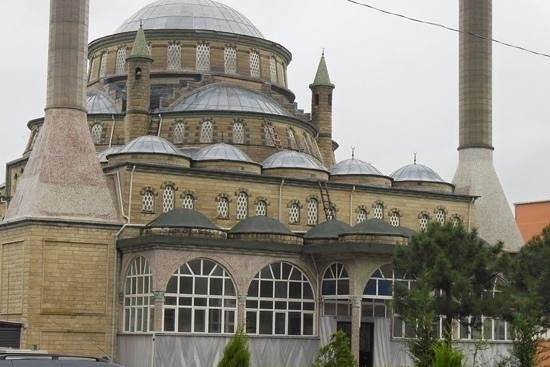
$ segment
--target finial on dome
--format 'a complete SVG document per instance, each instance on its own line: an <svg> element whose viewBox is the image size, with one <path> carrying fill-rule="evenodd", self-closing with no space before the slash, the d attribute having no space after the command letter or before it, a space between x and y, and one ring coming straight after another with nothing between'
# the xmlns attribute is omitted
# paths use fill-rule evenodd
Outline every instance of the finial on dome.
<svg viewBox="0 0 550 367"><path fill-rule="evenodd" d="M354 147L351 148L352 152L352 159L355 159L355 152L356 148Z"/></svg>
<svg viewBox="0 0 550 367"><path fill-rule="evenodd" d="M143 18L140 18L140 28L143 28Z"/></svg>
<svg viewBox="0 0 550 367"><path fill-rule="evenodd" d="M414 163L416 166L417 162L417 154L415 151L414 156Z"/></svg>

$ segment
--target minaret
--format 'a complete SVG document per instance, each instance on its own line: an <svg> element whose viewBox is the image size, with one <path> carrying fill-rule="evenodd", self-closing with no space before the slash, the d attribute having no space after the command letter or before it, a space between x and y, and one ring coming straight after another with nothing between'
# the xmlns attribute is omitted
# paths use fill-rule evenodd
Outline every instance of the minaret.
<svg viewBox="0 0 550 367"><path fill-rule="evenodd" d="M49 49L47 87L47 101L44 124L35 145L13 199L10 203L5 220L10 221L31 218L59 219L98 222L117 222L117 214L104 176L99 163L88 126L85 100L89 5L89 0L51 0L50 9Z"/></svg>
<svg viewBox="0 0 550 367"><path fill-rule="evenodd" d="M332 167L335 163L334 147L332 137L332 107L333 91L336 87L331 82L326 64L324 52L323 52L314 81L310 86L312 93L312 121L319 131L317 142L320 150L324 165L328 168Z"/></svg>
<svg viewBox="0 0 550 367"><path fill-rule="evenodd" d="M135 40L131 55L127 59L128 74L127 85L127 109L125 121L125 137L126 143L138 137L149 134L150 119L149 115L150 103L150 71L153 60L149 54L144 30L141 26L136 34Z"/></svg>
<svg viewBox="0 0 550 367"><path fill-rule="evenodd" d="M475 205L475 225L479 230L479 235L491 244L503 240L506 250L517 251L523 243L511 210L494 167L493 160L492 121L492 42L487 40L492 38L492 0L460 0L460 80L459 133L459 164L453 182L456 186L457 192L480 196Z"/></svg>

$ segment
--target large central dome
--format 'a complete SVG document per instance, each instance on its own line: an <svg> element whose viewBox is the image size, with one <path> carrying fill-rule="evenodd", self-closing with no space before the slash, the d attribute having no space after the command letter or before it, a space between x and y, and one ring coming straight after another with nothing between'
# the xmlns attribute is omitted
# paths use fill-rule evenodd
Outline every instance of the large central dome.
<svg viewBox="0 0 550 367"><path fill-rule="evenodd" d="M147 5L132 16L121 25L115 32L118 33L136 31L139 27L142 21L144 29L153 29L157 30L164 29L201 30L207 30L231 33L256 37L263 38L262 34L252 23L252 22L239 12L230 7L215 1L209 0L160 0Z"/></svg>

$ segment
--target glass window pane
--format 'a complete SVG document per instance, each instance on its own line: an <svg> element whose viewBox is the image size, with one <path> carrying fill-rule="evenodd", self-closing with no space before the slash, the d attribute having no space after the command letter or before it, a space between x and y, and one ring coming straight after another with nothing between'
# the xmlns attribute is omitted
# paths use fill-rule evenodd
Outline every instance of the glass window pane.
<svg viewBox="0 0 550 367"><path fill-rule="evenodd" d="M260 286L260 297L273 297L273 282L271 281L261 281Z"/></svg>
<svg viewBox="0 0 550 367"><path fill-rule="evenodd" d="M256 326L257 316L257 312L253 312L249 311L246 314L246 330L248 334L256 334L257 332Z"/></svg>
<svg viewBox="0 0 550 367"><path fill-rule="evenodd" d="M210 281L210 295L222 295L223 287L223 279L215 278L211 278Z"/></svg>
<svg viewBox="0 0 550 367"><path fill-rule="evenodd" d="M227 333L234 333L235 331L235 312L233 311L225 311L224 316L224 332Z"/></svg>
<svg viewBox="0 0 550 367"><path fill-rule="evenodd" d="M273 333L273 313L269 311L261 311L260 313L260 317L259 334L268 335L274 334Z"/></svg>
<svg viewBox="0 0 550 367"><path fill-rule="evenodd" d="M175 310L173 309L165 309L164 312L164 331L168 332L172 332L175 331Z"/></svg>
<svg viewBox="0 0 550 367"><path fill-rule="evenodd" d="M222 324L222 313L221 309L210 309L209 312L209 317L208 321L209 327L208 329L209 333L221 333L222 329L221 330Z"/></svg>
<svg viewBox="0 0 550 367"><path fill-rule="evenodd" d="M289 312L288 315L288 334L291 335L301 335L301 313L295 312Z"/></svg>
<svg viewBox="0 0 550 367"><path fill-rule="evenodd" d="M392 285L390 280L379 280L378 283L378 295L383 296L392 296Z"/></svg>
<svg viewBox="0 0 550 367"><path fill-rule="evenodd" d="M300 298L302 297L301 290L301 283L294 282L290 282L289 285L289 298Z"/></svg>
<svg viewBox="0 0 550 367"><path fill-rule="evenodd" d="M191 332L191 309L189 308L180 308L178 311L178 332Z"/></svg>
<svg viewBox="0 0 550 367"><path fill-rule="evenodd" d="M377 295L376 284L376 280L372 279L370 279L367 284L365 290L364 294L372 296Z"/></svg>
<svg viewBox="0 0 550 367"><path fill-rule="evenodd" d="M313 322L314 322L313 318L313 314L304 314L303 327L303 335L313 335Z"/></svg>
<svg viewBox="0 0 550 367"><path fill-rule="evenodd" d="M194 312L194 332L205 332L205 321L206 323L205 316L205 310L195 309Z"/></svg>
<svg viewBox="0 0 550 367"><path fill-rule="evenodd" d="M193 294L193 278L189 277L181 277L180 280L180 288L179 293L181 294L185 294L189 295Z"/></svg>
<svg viewBox="0 0 550 367"><path fill-rule="evenodd" d="M285 331L286 325L285 314L283 313L277 313L275 317L275 334L281 335L285 335L286 329Z"/></svg>
<svg viewBox="0 0 550 367"><path fill-rule="evenodd" d="M204 277L195 277L195 294L204 295L208 294L207 289L208 291L208 278Z"/></svg>
<svg viewBox="0 0 550 367"><path fill-rule="evenodd" d="M287 296L287 282L281 281L279 281L275 283L275 298L286 298Z"/></svg>

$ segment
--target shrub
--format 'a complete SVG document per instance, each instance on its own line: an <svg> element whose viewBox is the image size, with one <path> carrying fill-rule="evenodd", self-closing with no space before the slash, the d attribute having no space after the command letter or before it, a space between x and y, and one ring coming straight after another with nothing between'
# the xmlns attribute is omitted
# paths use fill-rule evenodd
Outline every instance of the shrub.
<svg viewBox="0 0 550 367"><path fill-rule="evenodd" d="M217 367L248 367L250 363L250 353L248 349L248 342L246 334L240 329L230 341L225 348L223 357Z"/></svg>
<svg viewBox="0 0 550 367"><path fill-rule="evenodd" d="M314 365L314 367L357 367L357 363L354 358L351 352L349 339L343 331L338 331L332 336L329 344L321 348Z"/></svg>
<svg viewBox="0 0 550 367"><path fill-rule="evenodd" d="M460 351L456 350L450 345L444 342L440 343L434 347L434 358L433 367L462 367L463 355Z"/></svg>

